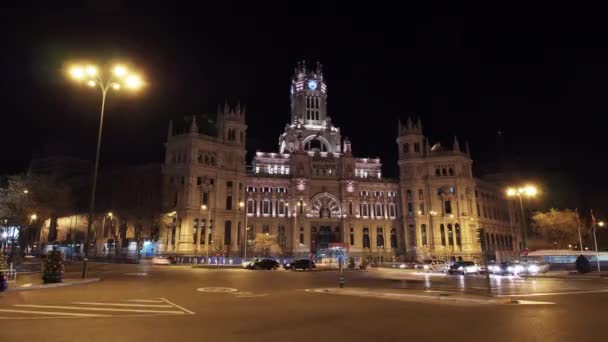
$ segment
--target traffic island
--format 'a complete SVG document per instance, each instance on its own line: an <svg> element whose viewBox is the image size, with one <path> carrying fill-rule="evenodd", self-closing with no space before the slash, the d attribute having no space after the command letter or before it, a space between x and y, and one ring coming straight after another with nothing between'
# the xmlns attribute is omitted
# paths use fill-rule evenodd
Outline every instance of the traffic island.
<svg viewBox="0 0 608 342"><path fill-rule="evenodd" d="M9 287L6 291L26 291L42 289L64 287L89 284L99 282L102 278L90 278L86 279L67 279L62 282L45 284L41 282L35 283L24 283L15 287Z"/></svg>

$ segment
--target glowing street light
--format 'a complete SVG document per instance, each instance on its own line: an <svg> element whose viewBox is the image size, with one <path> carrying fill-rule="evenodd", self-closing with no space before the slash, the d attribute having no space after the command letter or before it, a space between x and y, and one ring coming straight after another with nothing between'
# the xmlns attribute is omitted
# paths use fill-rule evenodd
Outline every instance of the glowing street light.
<svg viewBox="0 0 608 342"><path fill-rule="evenodd" d="M37 219L37 215L36 214L32 214L30 217L31 221L33 221Z"/></svg>
<svg viewBox="0 0 608 342"><path fill-rule="evenodd" d="M23 191L24 194L28 194L29 192L29 190L25 189Z"/></svg>
<svg viewBox="0 0 608 342"><path fill-rule="evenodd" d="M537 186L529 185L524 185L523 187L513 188L515 187L510 187L506 189L506 196L510 198L518 197L520 205L521 217L523 225L522 243L524 251L527 247L527 222L525 218L524 213L522 197L532 198L537 196L538 192Z"/></svg>
<svg viewBox="0 0 608 342"><path fill-rule="evenodd" d="M88 217L88 224L85 238L84 259L82 273L82 277L86 279L87 273L87 258L89 250L89 240L91 233L93 222L96 188L98 174L100 150L104 115L105 104L108 90L112 89L116 91L120 89L123 83L128 89L135 90L141 88L144 84L140 76L133 73L129 73L127 68L123 65L117 65L112 68L112 72L107 73L103 72L95 65L88 64L86 65L72 65L69 69L69 74L73 80L84 82L91 88L98 86L101 92L102 97L100 115L100 120L98 132L96 153L89 210Z"/></svg>
<svg viewBox="0 0 608 342"><path fill-rule="evenodd" d="M605 223L604 221L599 221L598 224L599 227L604 227Z"/></svg>

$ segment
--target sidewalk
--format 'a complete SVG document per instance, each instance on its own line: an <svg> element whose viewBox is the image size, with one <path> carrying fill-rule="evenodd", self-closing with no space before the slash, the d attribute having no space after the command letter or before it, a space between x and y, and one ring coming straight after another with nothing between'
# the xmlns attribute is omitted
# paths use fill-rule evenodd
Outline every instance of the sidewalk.
<svg viewBox="0 0 608 342"><path fill-rule="evenodd" d="M63 283L58 283L44 284L42 278L42 273L37 273L17 274L17 278L15 283L10 282L7 291L22 291L39 289L61 287L78 285L87 284L100 281L99 272L89 272L87 279L82 279L81 272L64 272Z"/></svg>

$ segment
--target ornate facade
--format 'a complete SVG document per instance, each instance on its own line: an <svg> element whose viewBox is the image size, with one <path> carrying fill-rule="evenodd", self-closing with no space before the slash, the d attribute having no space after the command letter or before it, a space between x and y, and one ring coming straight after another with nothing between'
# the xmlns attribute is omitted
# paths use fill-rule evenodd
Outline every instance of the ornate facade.
<svg viewBox="0 0 608 342"><path fill-rule="evenodd" d="M257 234L267 234L275 239L284 255L320 255L335 247L348 250L349 255L371 257L386 261L401 259L450 258L477 259L481 253L476 229L485 228L489 245L498 260L514 257L519 253L520 229L513 209L504 198L502 190L497 186L473 177L471 158L467 143L463 151L456 137L451 148L445 149L439 144L432 144L424 137L421 120L399 123L396 142L399 152L399 179L383 178L380 159L354 157L351 143L332 122L327 111L328 88L319 64L313 70L299 63L291 82L291 118L280 137L277 152L256 152L250 167L246 167L246 116L244 108L225 105L218 110L217 134L213 135L200 133L196 117L192 117L187 128L177 132L170 122L163 173L164 177L163 194L164 206L170 218L161 236L159 249L169 254L205 254L240 255ZM199 234L206 229L208 236Z"/></svg>

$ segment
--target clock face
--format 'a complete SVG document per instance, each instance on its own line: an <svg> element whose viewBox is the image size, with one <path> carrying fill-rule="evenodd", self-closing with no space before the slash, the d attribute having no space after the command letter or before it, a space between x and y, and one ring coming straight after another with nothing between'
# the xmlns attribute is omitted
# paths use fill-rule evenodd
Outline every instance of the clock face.
<svg viewBox="0 0 608 342"><path fill-rule="evenodd" d="M316 90L317 86L317 81L315 80L309 80L307 84L308 88L311 90Z"/></svg>

